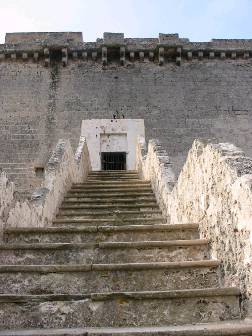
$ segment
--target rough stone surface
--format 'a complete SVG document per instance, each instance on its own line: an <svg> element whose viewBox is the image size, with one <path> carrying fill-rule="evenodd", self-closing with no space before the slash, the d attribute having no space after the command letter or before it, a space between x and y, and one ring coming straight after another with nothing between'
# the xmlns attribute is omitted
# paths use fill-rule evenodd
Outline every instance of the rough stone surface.
<svg viewBox="0 0 252 336"><path fill-rule="evenodd" d="M119 294L106 300L94 300L89 298L85 298L75 301L32 302L28 303L0 303L1 317L0 323L2 328L11 328L16 327L20 328L43 327L51 328L68 327L89 327L93 326L97 327L110 326L142 326L140 325L159 326L177 323L181 324L190 322L199 323L239 318L239 307L237 303L237 297L230 296L208 297L187 298L163 299L150 299L134 300L128 295Z"/></svg>
<svg viewBox="0 0 252 336"><path fill-rule="evenodd" d="M251 274L251 234L252 212L252 191L251 187L252 183L252 159L246 157L240 149L230 144L225 143L215 144L208 144L199 141L195 141L193 146L189 153L187 160L179 177L178 182L175 188L172 192L170 200L170 206L171 222L181 222L196 221L200 223L200 228L201 236L211 240L211 244L212 256L222 260L222 269L226 285L237 284L242 288L244 294L251 300L252 291L251 286L252 281Z"/></svg>
<svg viewBox="0 0 252 336"><path fill-rule="evenodd" d="M252 254L251 250L252 200L252 159L245 156L244 152L232 144L226 143L213 144L196 140L189 152L186 162L175 186L171 191L169 180L171 174L163 169L164 178L157 173L162 168L162 164L158 162L159 168L151 171L149 175L156 190L160 202L166 207L171 223L184 223L193 222L200 223L200 237L210 239L212 257L222 261L222 273L224 282L227 286L236 285L242 289L243 294L248 301L244 300L244 307L251 315L251 304L252 288L251 266ZM139 161L144 162L144 166L138 165L144 179L148 175L145 168L152 167L158 160L158 154L153 155L150 147L147 156L152 160L150 164L141 154Z"/></svg>
<svg viewBox="0 0 252 336"><path fill-rule="evenodd" d="M137 145L136 159L137 163L136 165L140 175L144 180L150 180L157 199L161 209L163 213L169 222L169 210L168 206L169 200L169 196L174 186L176 180L170 158L167 153L162 146L157 140L150 140L148 144L148 151L146 151L144 139L140 138Z"/></svg>
<svg viewBox="0 0 252 336"><path fill-rule="evenodd" d="M35 227L44 226L52 222L58 211L59 206L62 202L64 196L74 182L76 183L84 181L90 169L89 155L86 143L84 138L81 136L75 157L74 155L69 141L63 140L59 140L57 145L46 167L44 180L41 188L37 189L33 194L30 201L16 201L13 197L13 186L7 184L5 175L1 175L2 185L1 183L2 189L1 201L2 207L0 217L5 227L16 227L20 226L25 227ZM3 221L3 215L8 205L8 212ZM11 207L9 205L11 201Z"/></svg>
<svg viewBox="0 0 252 336"><path fill-rule="evenodd" d="M8 217L9 211L14 201L14 183L9 181L7 177L5 172L0 172L0 236L1 234L0 240L2 240L2 235L4 226Z"/></svg>
<svg viewBox="0 0 252 336"><path fill-rule="evenodd" d="M117 269L111 270L88 270L89 265L79 265L84 271L74 271L74 268L69 267L69 271L57 271L56 269L50 272L50 270L42 267L37 272L31 271L22 272L20 267L20 272L14 272L8 271L0 273L1 292L7 294L58 294L67 293L71 294L80 293L87 293L129 291L147 291L168 290L193 289L197 283L197 288L220 287L218 270L216 267L210 268L206 267L178 268L171 269L167 268L160 269L153 267L149 269L137 270L132 269L124 270ZM88 257L88 251L85 256Z"/></svg>

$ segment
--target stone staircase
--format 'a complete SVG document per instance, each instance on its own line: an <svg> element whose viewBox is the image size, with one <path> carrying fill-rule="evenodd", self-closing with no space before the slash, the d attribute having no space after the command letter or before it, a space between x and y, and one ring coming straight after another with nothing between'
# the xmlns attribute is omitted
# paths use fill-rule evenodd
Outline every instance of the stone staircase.
<svg viewBox="0 0 252 336"><path fill-rule="evenodd" d="M172 335L252 335L252 326L240 320L240 291L236 288L224 288L221 283L219 268L220 261L210 259L208 241L199 237L198 224L187 224L167 225L159 208L149 182L141 181L135 171L92 172L85 183L73 185L65 197L53 226L42 228L10 228L5 230L4 235L5 244L0 245L0 331L0 335Z"/></svg>

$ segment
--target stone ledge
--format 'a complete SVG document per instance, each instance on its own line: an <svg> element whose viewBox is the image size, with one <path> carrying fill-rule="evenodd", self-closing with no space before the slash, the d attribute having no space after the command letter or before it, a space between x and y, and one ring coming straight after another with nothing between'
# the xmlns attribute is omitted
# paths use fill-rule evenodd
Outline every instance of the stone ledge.
<svg viewBox="0 0 252 336"><path fill-rule="evenodd" d="M114 300L120 298L131 300L141 300L160 299L158 300L167 299L190 298L207 297L230 296L240 296L240 289L233 287L228 288L212 288L200 289L184 290L162 291L134 292L116 292L102 293L80 294L59 294L37 295L18 295L14 294L12 295L0 294L0 303L12 303L39 302L62 301L77 301L81 300L90 299L93 301L101 301Z"/></svg>
<svg viewBox="0 0 252 336"><path fill-rule="evenodd" d="M221 322L198 324L185 325L179 326L147 327L128 327L114 328L110 327L104 328L80 328L48 329L39 329L13 330L0 331L0 336L90 336L107 336L105 335L114 336L166 336L221 336L251 336L252 332L252 322L244 321L228 321L224 322Z"/></svg>
<svg viewBox="0 0 252 336"><path fill-rule="evenodd" d="M157 224L151 225L135 225L113 226L94 226L72 227L44 227L38 228L27 227L7 228L3 231L7 234L9 233L13 234L14 233L20 234L18 233L50 233L54 234L59 233L68 233L97 232L104 232L102 233L111 232L125 232L132 231L136 232L149 231L167 231L190 230L198 230L199 227L198 224Z"/></svg>
<svg viewBox="0 0 252 336"><path fill-rule="evenodd" d="M135 300L164 299L190 298L205 297L230 296L240 296L240 289L233 287L229 288L213 288L199 289L185 290L163 291L159 291L137 292L123 292L101 293L97 293L91 294L91 299L95 301L116 299L119 298L131 299Z"/></svg>
<svg viewBox="0 0 252 336"><path fill-rule="evenodd" d="M18 243L4 244L0 245L0 251L3 250L58 250L79 249L98 249L96 248L103 249L147 249L154 248L177 247L183 247L196 246L207 245L209 241L205 239L194 239L190 240L182 240L160 241L149 241L127 242L112 242L90 243L23 243Z"/></svg>
<svg viewBox="0 0 252 336"><path fill-rule="evenodd" d="M68 273L96 271L134 271L156 269L172 269L205 268L215 268L219 266L220 262L216 260L202 260L200 261L171 262L164 262L142 263L108 264L86 264L52 265L0 265L0 273L18 273L22 272L29 273L39 273L43 274L48 273Z"/></svg>

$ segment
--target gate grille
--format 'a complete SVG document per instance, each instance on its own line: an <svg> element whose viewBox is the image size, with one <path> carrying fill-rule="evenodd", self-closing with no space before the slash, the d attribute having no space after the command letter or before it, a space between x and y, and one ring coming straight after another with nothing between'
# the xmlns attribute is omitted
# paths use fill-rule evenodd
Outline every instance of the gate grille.
<svg viewBox="0 0 252 336"><path fill-rule="evenodd" d="M124 152L102 152L101 155L102 170L126 170L126 153Z"/></svg>

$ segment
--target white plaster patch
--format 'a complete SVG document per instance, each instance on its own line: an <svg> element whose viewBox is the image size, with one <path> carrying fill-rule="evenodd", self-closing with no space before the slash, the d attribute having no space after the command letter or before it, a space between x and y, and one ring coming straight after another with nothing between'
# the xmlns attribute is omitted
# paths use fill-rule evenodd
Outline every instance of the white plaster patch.
<svg viewBox="0 0 252 336"><path fill-rule="evenodd" d="M92 170L101 170L101 152L126 152L126 170L136 170L136 154L137 140L139 136L145 138L144 119L93 119L91 120L82 120L81 135L87 139L87 143L89 150Z"/></svg>

